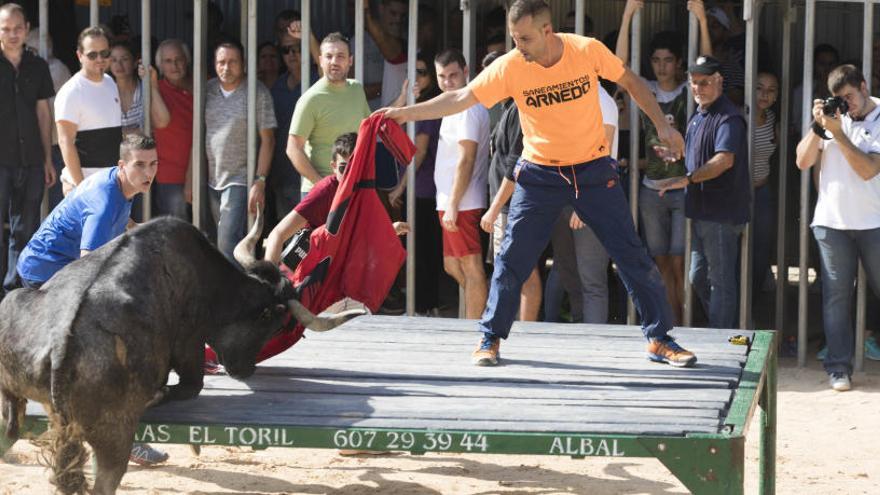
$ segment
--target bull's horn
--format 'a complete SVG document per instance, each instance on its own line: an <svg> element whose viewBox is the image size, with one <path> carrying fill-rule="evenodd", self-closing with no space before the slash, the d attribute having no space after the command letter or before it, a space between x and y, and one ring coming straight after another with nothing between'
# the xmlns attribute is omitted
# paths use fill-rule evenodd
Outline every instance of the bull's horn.
<svg viewBox="0 0 880 495"><path fill-rule="evenodd" d="M258 204L257 208L255 221L250 231L236 246L233 253L234 258L244 269L248 269L257 261L255 257L255 248L260 235L263 229L263 225L262 206Z"/></svg>
<svg viewBox="0 0 880 495"><path fill-rule="evenodd" d="M321 332L330 330L338 326L355 317L367 314L366 310L360 309L353 309L338 313L332 316L326 317L317 316L309 310L297 300L292 299L288 301L288 308L296 319L306 327L314 331Z"/></svg>

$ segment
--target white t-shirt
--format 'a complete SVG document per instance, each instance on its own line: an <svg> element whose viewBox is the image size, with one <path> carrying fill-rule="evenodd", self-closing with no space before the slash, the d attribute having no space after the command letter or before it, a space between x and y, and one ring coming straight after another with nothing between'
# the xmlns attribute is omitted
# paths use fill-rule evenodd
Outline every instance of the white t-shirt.
<svg viewBox="0 0 880 495"><path fill-rule="evenodd" d="M384 61L383 76L381 93L380 97L382 107L387 106L399 96L401 91L403 82L407 77L407 67L406 58L400 63L394 63L387 60Z"/></svg>
<svg viewBox="0 0 880 495"><path fill-rule="evenodd" d="M487 179L489 159L489 141L490 135L488 110L482 104L476 104L466 110L442 119L437 147L434 175L437 192L436 199L438 211L446 211L453 186L455 173L459 160L459 142L465 140L474 141L478 143L473 171L467 189L458 206L458 211L462 211L487 208Z"/></svg>
<svg viewBox="0 0 880 495"><path fill-rule="evenodd" d="M110 76L105 74L101 82L95 82L88 79L81 72L77 72L57 92L54 103L55 121L67 121L77 125L76 147L80 157L81 167L107 167L117 164L122 132L122 114L117 85Z"/></svg>
<svg viewBox="0 0 880 495"><path fill-rule="evenodd" d="M832 139L819 144L822 150L818 200L811 226L821 226L841 230L863 230L880 228L880 174L867 181L859 176L845 159L836 140ZM867 115L863 121L854 121L848 116L842 117L842 127L845 134L856 147L865 153L880 154L880 99L871 97L877 107Z"/></svg>
<svg viewBox="0 0 880 495"><path fill-rule="evenodd" d="M607 93L605 89L600 86L599 90L600 106L603 118L603 125L610 125L615 127L613 141L611 144L611 158L616 160L618 156L619 114L619 109L613 97Z"/></svg>

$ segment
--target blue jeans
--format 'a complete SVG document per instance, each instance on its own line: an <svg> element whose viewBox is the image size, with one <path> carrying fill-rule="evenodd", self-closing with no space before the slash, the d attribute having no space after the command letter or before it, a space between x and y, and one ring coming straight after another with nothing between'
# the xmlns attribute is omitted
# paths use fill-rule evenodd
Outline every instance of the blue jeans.
<svg viewBox="0 0 880 495"><path fill-rule="evenodd" d="M738 295L737 270L739 239L744 226L699 220L693 220L692 225L692 257L689 277L695 291L701 302L709 320L708 326L712 328L736 328Z"/></svg>
<svg viewBox="0 0 880 495"><path fill-rule="evenodd" d="M572 207L564 207L554 225L551 235L553 265L547 278L543 297L544 301L545 321L552 322L558 322L562 321L560 312L563 300L567 292L569 299L571 322L583 322L583 298L580 281L577 271L577 263L574 240L569 224L570 217L573 211Z"/></svg>
<svg viewBox="0 0 880 495"><path fill-rule="evenodd" d="M211 213L216 224L216 244L218 249L232 262L238 266L233 256L234 247L245 237L247 224L247 187L234 185L219 191L208 187L210 201Z"/></svg>
<svg viewBox="0 0 880 495"><path fill-rule="evenodd" d="M859 259L863 263L869 283L876 294L880 293L880 228L865 230L840 230L814 225L813 232L818 245L821 264L823 310L823 324L829 352L822 363L828 373L841 373L852 374L852 361L854 354L854 329L853 318L854 310L853 299Z"/></svg>
<svg viewBox="0 0 880 495"><path fill-rule="evenodd" d="M185 221L189 221L188 205L184 196L184 184L167 184L155 183L152 196L154 211L154 216L172 216L181 219Z"/></svg>
<svg viewBox="0 0 880 495"><path fill-rule="evenodd" d="M505 237L495 263L486 309L479 324L484 333L504 338L508 335L516 314L521 287L530 274L547 242L561 210L566 205L573 206L578 215L596 234L611 257L618 265L620 274L642 318L642 329L646 338L663 339L672 326L671 313L660 273L647 253L635 230L618 176L614 160L604 157L586 163L563 167L540 166L521 159L515 168L516 185L511 203Z"/></svg>
<svg viewBox="0 0 880 495"><path fill-rule="evenodd" d="M649 252L653 256L683 256L685 248L685 194L683 189L667 191L661 198L659 192L642 185L639 191L639 214L642 230Z"/></svg>
<svg viewBox="0 0 880 495"><path fill-rule="evenodd" d="M17 270L17 265L20 254L38 227L40 220L40 213L44 187L44 171L42 165L23 167L0 167L0 209L3 213L2 222L8 218L9 226L9 232L7 258L7 267L3 280L3 289L7 291L20 287L21 283ZM6 246L7 240L4 234L0 233L0 253Z"/></svg>

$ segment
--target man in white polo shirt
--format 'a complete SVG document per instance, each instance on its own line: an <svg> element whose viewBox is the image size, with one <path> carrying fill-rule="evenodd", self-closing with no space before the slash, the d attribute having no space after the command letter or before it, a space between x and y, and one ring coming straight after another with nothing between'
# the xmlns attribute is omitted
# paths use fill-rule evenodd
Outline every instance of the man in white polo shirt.
<svg viewBox="0 0 880 495"><path fill-rule="evenodd" d="M852 359L854 354L853 295L859 260L863 263L869 281L875 293L880 293L880 105L880 99L870 97L863 74L855 66L847 64L836 67L828 76L828 88L838 100L831 102L820 99L814 100L812 113L814 118L813 131L804 136L797 148L797 166L805 170L816 164L820 166L818 196L812 227L820 252L823 301L823 323L827 344L824 366L829 376L831 388L839 392L851 389ZM845 103L848 108L842 108L840 103Z"/></svg>
<svg viewBox="0 0 880 495"><path fill-rule="evenodd" d="M65 195L87 176L104 168L115 166L118 160L118 152L122 140L121 123L121 108L116 84L106 72L110 58L109 38L101 27L88 27L78 37L77 56L81 64L81 70L75 74L59 89L54 102L58 141L65 166L60 175Z"/></svg>
<svg viewBox="0 0 880 495"><path fill-rule="evenodd" d="M482 104L476 104L460 112L443 118L440 129L435 166L434 178L437 190L437 207L443 232L444 269L464 289L466 318L478 319L485 308L487 293L487 283L483 265L479 228L480 217L487 205L488 149L490 132L488 111ZM461 52L453 48L439 54L435 59L438 86L444 91L454 91L466 86L467 64Z"/></svg>

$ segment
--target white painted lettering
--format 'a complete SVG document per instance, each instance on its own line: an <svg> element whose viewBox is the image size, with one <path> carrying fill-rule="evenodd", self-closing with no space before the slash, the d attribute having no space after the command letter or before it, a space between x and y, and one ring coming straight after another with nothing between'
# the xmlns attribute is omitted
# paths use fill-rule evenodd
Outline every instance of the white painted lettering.
<svg viewBox="0 0 880 495"><path fill-rule="evenodd" d="M168 425L163 424L157 426L157 435L155 441L162 442L169 442L171 437Z"/></svg>
<svg viewBox="0 0 880 495"><path fill-rule="evenodd" d="M271 437L272 429L268 428L259 428L258 431L259 438L258 443L260 445L272 445Z"/></svg>
<svg viewBox="0 0 880 495"><path fill-rule="evenodd" d="M238 438L240 443L246 445L252 445L256 442L257 436L257 431L253 428L241 428L238 433Z"/></svg>
<svg viewBox="0 0 880 495"><path fill-rule="evenodd" d="M599 445L595 453L598 456L610 456L611 454L607 444L607 440L604 439L600 440Z"/></svg>
<svg viewBox="0 0 880 495"><path fill-rule="evenodd" d="M560 455L565 453L563 448L562 441L560 437L554 437L549 453L550 454L560 454Z"/></svg>

